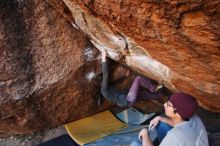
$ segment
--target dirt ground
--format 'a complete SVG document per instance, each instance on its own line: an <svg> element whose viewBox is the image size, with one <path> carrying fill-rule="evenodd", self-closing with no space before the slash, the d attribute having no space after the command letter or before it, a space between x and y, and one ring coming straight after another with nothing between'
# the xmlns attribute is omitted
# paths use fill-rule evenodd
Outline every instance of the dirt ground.
<svg viewBox="0 0 220 146"><path fill-rule="evenodd" d="M11 136L7 138L4 139L0 138L0 146L34 146L38 144L49 140L64 134L66 134L66 131L64 127L62 126L61 126L54 129L50 129L42 131L31 133L33 134L18 136Z"/></svg>

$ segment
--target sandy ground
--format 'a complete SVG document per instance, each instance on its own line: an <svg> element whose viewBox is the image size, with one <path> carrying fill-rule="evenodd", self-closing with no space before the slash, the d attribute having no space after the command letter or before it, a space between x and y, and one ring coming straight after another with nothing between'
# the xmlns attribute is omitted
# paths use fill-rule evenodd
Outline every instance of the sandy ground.
<svg viewBox="0 0 220 146"><path fill-rule="evenodd" d="M45 130L41 132L36 132L28 135L18 136L11 136L7 138L4 139L0 138L0 146L34 146L45 141L47 141L54 138L59 136L65 134L66 132L65 128L62 126L59 127L54 129Z"/></svg>

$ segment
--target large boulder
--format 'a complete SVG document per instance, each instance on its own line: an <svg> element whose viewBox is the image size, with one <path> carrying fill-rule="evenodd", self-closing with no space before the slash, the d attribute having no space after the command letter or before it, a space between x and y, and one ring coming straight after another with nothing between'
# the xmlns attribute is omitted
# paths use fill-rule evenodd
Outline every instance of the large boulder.
<svg viewBox="0 0 220 146"><path fill-rule="evenodd" d="M58 0L48 0L48 2L64 16L69 18L69 14L64 11L64 6L70 10L74 19L72 22L73 26L82 30L89 38L93 44L98 48L107 50L109 57L128 66L128 67L154 79L163 84L174 92L183 91L194 95L198 100L201 106L209 110L216 112L220 112L220 79L219 81L220 53L220 0L202 0L198 1L190 0L183 0L179 1L173 0L166 0L162 1L158 0L127 0L123 1L113 0L63 0L59 5Z"/></svg>
<svg viewBox="0 0 220 146"><path fill-rule="evenodd" d="M11 134L21 134L50 127L54 127L98 112L108 108L112 105L108 103L104 104L101 108L98 108L95 94L98 88L98 84L96 78L100 73L99 51L94 48L83 33L73 28L71 24L67 21L47 3L43 1L35 1L1 0L0 3L0 106L0 136L5 136Z"/></svg>
<svg viewBox="0 0 220 146"><path fill-rule="evenodd" d="M94 47L107 50L108 56L114 60L130 68L163 84L174 92L181 91L187 92L197 97L201 106L212 111L220 112L220 102L219 97L220 93L218 71L219 73L219 64L220 2L216 0L202 1L185 0L177 1L139 0L135 1L99 0L94 1L88 0L51 0L43 1L25 0L0 0L0 7L0 120L0 136L11 134L21 134L49 127L54 127L98 112L109 108L112 105L106 102L101 107L97 106L96 94L98 91L100 70L99 53ZM115 76L122 77L125 70ZM145 103L141 103L146 108L150 108Z"/></svg>

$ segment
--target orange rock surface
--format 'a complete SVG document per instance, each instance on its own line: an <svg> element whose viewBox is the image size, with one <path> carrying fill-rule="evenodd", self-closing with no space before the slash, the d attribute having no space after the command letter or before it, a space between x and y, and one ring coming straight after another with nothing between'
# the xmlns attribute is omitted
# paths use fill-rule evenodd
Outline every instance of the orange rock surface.
<svg viewBox="0 0 220 146"><path fill-rule="evenodd" d="M49 127L54 127L110 108L111 104L106 102L101 107L97 107L97 98L96 94L98 90L100 70L99 53L96 48L106 50L109 57L133 70L151 78L163 84L174 92L181 91L192 94L198 99L200 106L214 112L220 112L220 82L219 78L220 64L220 2L216 0L203 0L199 1L189 0L162 0L122 0L57 0L37 1L1 0L0 5L0 117L0 137L12 134L21 134ZM126 71L122 71L115 76L123 77Z"/></svg>
<svg viewBox="0 0 220 146"><path fill-rule="evenodd" d="M114 0L63 0L62 4L70 10L74 19L71 24L83 31L88 36L95 47L106 49L110 57L115 60L122 63L139 72L154 79L163 84L174 92L181 91L189 93L195 96L199 101L201 106L211 111L220 112L220 84L219 79L220 63L220 2L216 0L204 0L200 1L188 0L180 0L182 1L170 0L161 1L155 0L139 0L135 1L129 0L122 1ZM56 0L49 0L48 2L53 5L58 5ZM65 16L67 14L61 13Z"/></svg>

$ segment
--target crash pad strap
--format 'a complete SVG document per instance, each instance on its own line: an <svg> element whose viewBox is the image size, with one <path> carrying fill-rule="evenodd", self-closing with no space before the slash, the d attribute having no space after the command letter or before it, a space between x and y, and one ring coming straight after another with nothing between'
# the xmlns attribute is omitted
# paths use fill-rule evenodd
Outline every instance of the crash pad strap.
<svg viewBox="0 0 220 146"><path fill-rule="evenodd" d="M127 126L116 118L114 116L110 111L105 111L95 115L81 119L77 121L72 122L65 125L64 125L68 133L74 141L76 141L79 145L83 145L99 139L109 135L120 130L121 128L125 128Z"/></svg>

